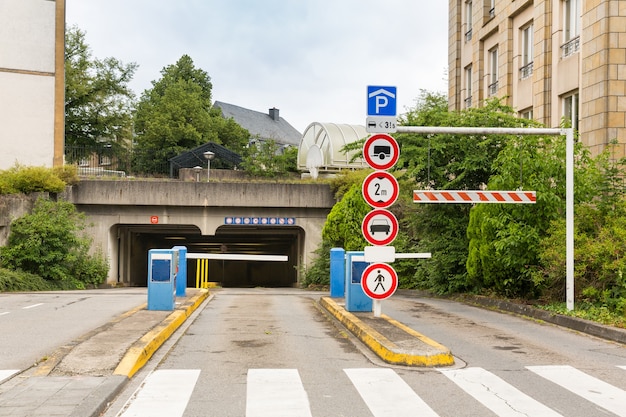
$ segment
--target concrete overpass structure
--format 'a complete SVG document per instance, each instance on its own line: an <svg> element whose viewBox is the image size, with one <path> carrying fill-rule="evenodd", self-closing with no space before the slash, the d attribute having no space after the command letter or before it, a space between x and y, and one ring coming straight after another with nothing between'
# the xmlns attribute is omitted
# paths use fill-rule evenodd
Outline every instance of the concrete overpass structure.
<svg viewBox="0 0 626 417"><path fill-rule="evenodd" d="M335 202L329 186L325 184L284 183L148 181L132 180L84 180L69 189L64 197L88 216L95 245L100 248L109 259L110 271L107 282L112 285L144 286L147 282L147 254L149 249L187 246L190 253L247 254L288 255L288 262L211 260L209 266L209 279L225 286L294 286L299 281L301 272L313 258L313 253L321 241L321 232L327 216ZM189 264L188 286L195 285L195 266Z"/></svg>

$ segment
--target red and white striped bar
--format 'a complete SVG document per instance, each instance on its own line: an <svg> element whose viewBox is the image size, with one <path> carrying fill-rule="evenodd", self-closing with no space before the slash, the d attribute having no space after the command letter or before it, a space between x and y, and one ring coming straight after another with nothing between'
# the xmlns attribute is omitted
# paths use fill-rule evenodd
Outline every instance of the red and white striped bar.
<svg viewBox="0 0 626 417"><path fill-rule="evenodd" d="M495 191L441 190L413 190L413 202L418 203L505 203L528 204L532 204L536 203L536 191Z"/></svg>

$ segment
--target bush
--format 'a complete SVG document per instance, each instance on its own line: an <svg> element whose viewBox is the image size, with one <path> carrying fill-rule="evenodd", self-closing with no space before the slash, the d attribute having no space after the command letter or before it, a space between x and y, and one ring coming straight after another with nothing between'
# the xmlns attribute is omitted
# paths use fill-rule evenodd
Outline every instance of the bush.
<svg viewBox="0 0 626 417"><path fill-rule="evenodd" d="M84 214L78 213L71 203L62 201L54 202L40 198L36 203L31 214L22 217L12 222L7 246L0 249L0 265L15 270L20 270L37 275L48 281L58 283L61 287L83 288L87 285L97 285L105 280L108 269L106 261L100 253L89 255L91 241L81 233L86 226Z"/></svg>
<svg viewBox="0 0 626 417"><path fill-rule="evenodd" d="M76 183L78 179L75 167L62 168L28 167L17 165L12 168L0 172L0 194L13 194L22 193L27 194L37 192L43 192L58 193L64 191L66 184L71 183Z"/></svg>
<svg viewBox="0 0 626 417"><path fill-rule="evenodd" d="M21 271L14 271L2 268L0 268L0 292L34 291L45 291L57 289L54 283L49 282L36 275Z"/></svg>

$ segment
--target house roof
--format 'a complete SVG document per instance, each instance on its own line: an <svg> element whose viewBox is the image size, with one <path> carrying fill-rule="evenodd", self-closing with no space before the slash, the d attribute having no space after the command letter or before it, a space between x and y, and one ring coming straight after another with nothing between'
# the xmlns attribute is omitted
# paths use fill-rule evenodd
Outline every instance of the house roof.
<svg viewBox="0 0 626 417"><path fill-rule="evenodd" d="M299 132L283 118L279 116L279 109L273 108L269 109L268 113L263 113L227 103L216 101L213 106L221 109L224 118L231 118L242 127L248 130L253 137L258 137L263 140L273 140L277 143L283 145L290 145L299 146L303 134Z"/></svg>

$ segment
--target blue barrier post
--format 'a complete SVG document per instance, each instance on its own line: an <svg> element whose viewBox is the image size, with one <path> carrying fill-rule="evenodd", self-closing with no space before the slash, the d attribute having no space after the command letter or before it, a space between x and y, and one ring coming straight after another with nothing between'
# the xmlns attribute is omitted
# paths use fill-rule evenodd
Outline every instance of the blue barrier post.
<svg viewBox="0 0 626 417"><path fill-rule="evenodd" d="M186 297L187 277L187 248L184 246L175 246L171 249L178 250L179 255L179 259L178 272L176 278L176 297Z"/></svg>
<svg viewBox="0 0 626 417"><path fill-rule="evenodd" d="M148 253L148 295L147 310L174 310L175 305L176 283L176 273L178 266L178 251L171 249L151 249Z"/></svg>
<svg viewBox="0 0 626 417"><path fill-rule="evenodd" d="M342 248L332 248L330 251L330 296L340 298L344 297L345 289L345 250Z"/></svg>
<svg viewBox="0 0 626 417"><path fill-rule="evenodd" d="M365 269L370 264L363 261L364 252L348 251L346 254L345 268L346 272L345 302L346 310L350 312L372 312L373 300L365 294L361 286L361 276Z"/></svg>

